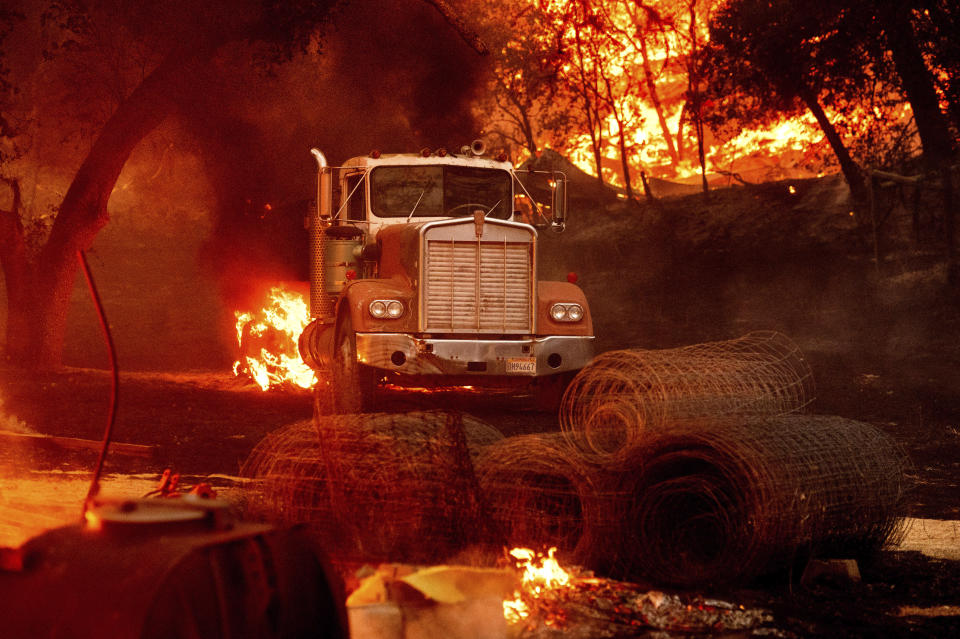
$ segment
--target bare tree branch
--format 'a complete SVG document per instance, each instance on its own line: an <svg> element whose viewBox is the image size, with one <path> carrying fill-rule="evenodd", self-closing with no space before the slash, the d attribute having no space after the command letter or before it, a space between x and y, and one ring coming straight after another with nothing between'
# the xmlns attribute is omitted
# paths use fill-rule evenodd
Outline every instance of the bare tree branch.
<svg viewBox="0 0 960 639"><path fill-rule="evenodd" d="M445 0L422 0L434 7L454 29L468 45L470 45L479 55L489 55L489 50L480 38L478 34L465 22L451 5Z"/></svg>

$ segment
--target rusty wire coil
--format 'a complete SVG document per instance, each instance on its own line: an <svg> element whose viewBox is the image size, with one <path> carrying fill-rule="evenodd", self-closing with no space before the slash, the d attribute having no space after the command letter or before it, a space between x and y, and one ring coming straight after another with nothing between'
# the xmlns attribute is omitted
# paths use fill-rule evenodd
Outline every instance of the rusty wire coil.
<svg viewBox="0 0 960 639"><path fill-rule="evenodd" d="M578 373L565 392L560 408L560 425L566 439L585 458L601 463L615 461L627 450L641 441L648 433L674 421L702 417L776 415L800 411L813 400L813 374L800 349L785 336L774 332L755 332L734 340L708 343L666 350L620 350L603 353Z"/></svg>
<svg viewBox="0 0 960 639"><path fill-rule="evenodd" d="M893 541L902 527L907 460L893 439L872 425L832 416L788 415L779 417L684 423L662 430L631 450L619 472L608 476L624 499L631 502L615 544L611 546L605 568L612 572L682 587L743 582L810 556L858 557Z"/></svg>
<svg viewBox="0 0 960 639"><path fill-rule="evenodd" d="M396 414L332 415L293 424L270 434L256 446L242 468L243 475L251 479L246 488L246 509L249 516L282 524L305 523L327 550L348 561L434 561L456 551L485 533L472 461L481 448L503 438L495 428L471 417L452 412L433 411Z"/></svg>
<svg viewBox="0 0 960 639"><path fill-rule="evenodd" d="M598 469L577 455L577 451L569 447L559 433L537 433L506 438L483 449L476 461L477 477L488 511L500 540L511 547L520 546L540 549L556 546L569 561L581 562L591 555L596 545L604 543L617 516L611 509L623 501L615 499L598 490L593 478Z"/></svg>

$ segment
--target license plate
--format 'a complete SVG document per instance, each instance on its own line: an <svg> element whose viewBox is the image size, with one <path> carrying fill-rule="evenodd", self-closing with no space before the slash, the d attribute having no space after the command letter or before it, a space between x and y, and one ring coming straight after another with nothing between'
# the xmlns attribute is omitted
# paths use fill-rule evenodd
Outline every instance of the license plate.
<svg viewBox="0 0 960 639"><path fill-rule="evenodd" d="M536 373L536 357L529 357L527 358L511 358L506 360L506 373Z"/></svg>

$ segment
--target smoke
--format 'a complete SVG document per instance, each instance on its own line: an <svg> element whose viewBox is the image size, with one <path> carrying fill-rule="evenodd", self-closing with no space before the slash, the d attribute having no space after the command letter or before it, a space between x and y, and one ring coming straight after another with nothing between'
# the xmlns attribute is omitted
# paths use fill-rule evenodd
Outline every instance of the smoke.
<svg viewBox="0 0 960 639"><path fill-rule="evenodd" d="M220 51L211 66L192 79L201 89L195 99L139 143L127 163L109 200L110 222L97 236L90 256L124 369L219 368L234 361L233 309L259 307L261 295L274 283L307 280L308 251L303 219L315 189L316 167L308 149L318 146L334 164L377 148L386 153L459 146L478 136L470 105L484 79L484 59L474 52L429 4L420 0L351 0L335 13L319 51L295 52L290 60L268 65L269 53L242 42ZM143 31L97 17L112 48L62 55L41 65L40 3L25 2L31 7L7 59L22 92L17 115L41 123L25 132L25 154L11 170L20 177L30 221L51 221L94 137L123 95L128 95L184 26L168 16L144 10ZM99 327L85 292L77 288L63 358L68 365L106 366ZM122 70L109 66L116 59L125 60ZM7 310L0 300L0 329Z"/></svg>
<svg viewBox="0 0 960 639"><path fill-rule="evenodd" d="M431 6L415 0L354 0L338 13L318 52L301 53L286 63L268 66L247 46L224 53L210 75L202 80L207 88L202 99L183 109L181 121L205 161L205 172L216 194L214 231L203 251L203 266L219 279L226 304L237 306L250 302L270 282L307 279L308 252L303 220L315 187L315 164L309 153L311 145L322 149L333 165L376 148L384 152L414 152L425 146L455 148L474 139L479 128L471 112L471 103L484 79L483 59L467 45Z"/></svg>
<svg viewBox="0 0 960 639"><path fill-rule="evenodd" d="M17 418L15 415L8 413L4 406L4 399L0 395L0 431L5 431L24 434L28 434L34 432L25 422Z"/></svg>

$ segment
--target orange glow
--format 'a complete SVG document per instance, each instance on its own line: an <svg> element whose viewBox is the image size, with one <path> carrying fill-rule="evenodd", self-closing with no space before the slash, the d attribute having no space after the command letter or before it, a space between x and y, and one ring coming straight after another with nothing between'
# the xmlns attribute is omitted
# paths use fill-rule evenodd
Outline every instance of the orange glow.
<svg viewBox="0 0 960 639"><path fill-rule="evenodd" d="M699 51L709 43L708 20L723 0L704 0L695 4L695 23L691 25L690 3L656 0L642 5L628 0L607 0L602 3L584 3L578 11L566 0L526 0L544 13L542 34L521 35L552 49L555 37L570 56L560 69L563 83L571 85L576 95L593 95L597 104L592 132L584 128L548 143L588 175L599 175L612 186L624 188L626 180L621 155L627 154L631 183L636 193L642 189L641 170L649 177L699 185L700 169L687 66L695 44ZM814 117L808 112L796 117L782 117L758 127L731 131L704 131L705 170L712 181L725 174L749 182L816 177L838 170L832 148ZM910 119L909 105L904 100L894 107L848 104L833 109L826 107L827 115L848 146L880 122L907 124ZM509 85L523 82L524 69L500 68ZM674 28L664 29L649 26L648 7ZM505 55L523 43L519 39L502 49ZM569 108L580 109L575 98Z"/></svg>
<svg viewBox="0 0 960 639"><path fill-rule="evenodd" d="M530 615L530 605L527 601L538 599L549 591L564 587L570 583L571 575L561 567L555 557L556 547L551 547L545 555L526 548L514 548L508 553L521 573L521 590L515 591L513 600L505 600L503 606L505 619L512 624L520 623Z"/></svg>
<svg viewBox="0 0 960 639"><path fill-rule="evenodd" d="M271 287L266 305L257 312L235 311L237 340L241 355L240 359L233 364L234 375L247 375L264 391L288 384L307 389L312 388L317 380L313 371L300 358L297 345L298 338L310 320L306 302L302 295L279 287Z"/></svg>
<svg viewBox="0 0 960 639"><path fill-rule="evenodd" d="M87 510L84 515L86 530L93 532L97 532L102 530L102 520L93 511Z"/></svg>
<svg viewBox="0 0 960 639"><path fill-rule="evenodd" d="M11 472L0 472L0 548L17 548L32 538L54 528L77 523L81 515L83 502L89 489L90 476L88 471L51 471L42 473L22 468L0 469ZM142 495L156 487L155 475L119 475L107 474L102 479L100 495L111 496ZM86 510L83 521L85 529L91 531L99 530L100 521L93 511Z"/></svg>
<svg viewBox="0 0 960 639"><path fill-rule="evenodd" d="M469 385L440 386L432 387L428 387L406 386L389 383L385 383L380 386L381 389L391 391L397 391L409 393L436 394L441 393L464 392L474 392L478 390L475 386ZM489 393L489 390L484 390L484 394Z"/></svg>

